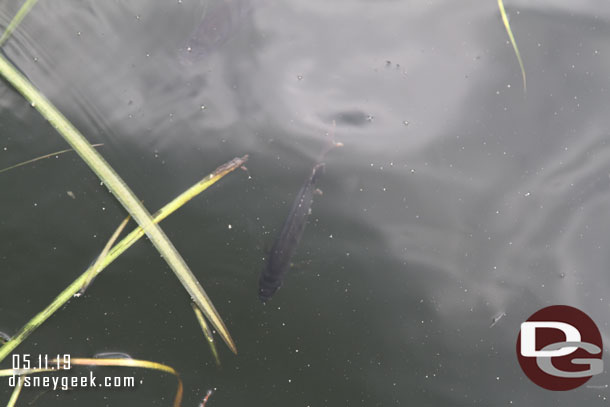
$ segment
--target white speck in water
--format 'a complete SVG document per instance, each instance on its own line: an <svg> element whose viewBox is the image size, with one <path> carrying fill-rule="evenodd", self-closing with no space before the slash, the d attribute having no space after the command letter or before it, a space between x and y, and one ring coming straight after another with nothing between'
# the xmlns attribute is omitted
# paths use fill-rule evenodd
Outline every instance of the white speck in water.
<svg viewBox="0 0 610 407"><path fill-rule="evenodd" d="M201 105L200 108L201 110L205 110L206 108L206 106L205 105Z"/></svg>
<svg viewBox="0 0 610 407"><path fill-rule="evenodd" d="M415 169L411 169L410 171L413 175L415 173Z"/></svg>
<svg viewBox="0 0 610 407"><path fill-rule="evenodd" d="M367 121L372 122L374 120L374 116L372 115L368 115L366 118Z"/></svg>
<svg viewBox="0 0 610 407"><path fill-rule="evenodd" d="M526 197L528 197L532 194L530 192L526 192L524 195Z"/></svg>
<svg viewBox="0 0 610 407"><path fill-rule="evenodd" d="M331 235L330 233L329 238L332 239L333 237L332 233Z"/></svg>
<svg viewBox="0 0 610 407"><path fill-rule="evenodd" d="M303 76L301 75L297 75L297 78L299 81L303 79Z"/></svg>
<svg viewBox="0 0 610 407"><path fill-rule="evenodd" d="M36 103L35 102L31 102L31 107L36 107Z"/></svg>
<svg viewBox="0 0 610 407"><path fill-rule="evenodd" d="M232 229L232 225L230 224L228 224L228 229Z"/></svg>
<svg viewBox="0 0 610 407"><path fill-rule="evenodd" d="M34 207L37 207L37 203L34 203Z"/></svg>
<svg viewBox="0 0 610 407"><path fill-rule="evenodd" d="M77 33L77 36L81 36L81 32L79 30Z"/></svg>
<svg viewBox="0 0 610 407"><path fill-rule="evenodd" d="M406 126L410 125L409 124L409 121L405 120L404 122L403 120L403 125Z"/></svg>

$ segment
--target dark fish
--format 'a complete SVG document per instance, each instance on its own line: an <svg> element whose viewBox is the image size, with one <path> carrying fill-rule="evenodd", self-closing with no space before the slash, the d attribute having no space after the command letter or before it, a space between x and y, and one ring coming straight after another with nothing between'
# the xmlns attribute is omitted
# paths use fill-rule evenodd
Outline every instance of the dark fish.
<svg viewBox="0 0 610 407"><path fill-rule="evenodd" d="M304 231L309 214L310 214L314 196L316 192L315 184L319 176L323 171L324 165L323 160L327 152L336 146L340 146L343 144L332 141L322 152L319 159L314 166L310 175L305 181L298 193L280 233L271 250L268 257L268 262L259 279L259 299L264 302L268 301L281 286L283 277L290 267L290 261L296 250Z"/></svg>
<svg viewBox="0 0 610 407"><path fill-rule="evenodd" d="M202 20L192 33L188 40L184 49L180 50L179 60L185 65L189 65L201 60L223 44L240 28L245 17L249 15L252 10L252 2L257 0L206 0L205 9Z"/></svg>

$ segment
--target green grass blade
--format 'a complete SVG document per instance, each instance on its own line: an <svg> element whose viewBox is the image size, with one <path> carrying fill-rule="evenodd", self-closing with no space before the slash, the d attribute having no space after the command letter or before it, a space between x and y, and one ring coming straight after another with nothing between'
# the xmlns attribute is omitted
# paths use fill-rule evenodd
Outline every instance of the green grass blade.
<svg viewBox="0 0 610 407"><path fill-rule="evenodd" d="M33 86L7 59L0 55L0 74L37 109L64 138L108 188L119 201L136 222L140 225L155 247L174 272L193 300L200 308L232 351L236 354L236 347L222 319L204 290L181 256L161 228L153 222L151 215L131 190L119 176L76 128L39 92Z"/></svg>
<svg viewBox="0 0 610 407"><path fill-rule="evenodd" d="M84 293L95 277L98 273L102 261L107 255L112 246L127 224L130 218L128 215L115 231L108 241L100 254L88 272L82 287L79 291L80 294Z"/></svg>
<svg viewBox="0 0 610 407"><path fill-rule="evenodd" d="M26 15L28 14L32 7L36 4L37 0L27 0L22 6L18 12L15 16L11 21L4 32L0 38L0 48L11 35L12 33L21 22Z"/></svg>
<svg viewBox="0 0 610 407"><path fill-rule="evenodd" d="M13 407L15 406L22 389L24 383L20 380L18 384L15 387L7 404L7 407Z"/></svg>
<svg viewBox="0 0 610 407"><path fill-rule="evenodd" d="M75 150L71 149L65 149L55 152L51 153L38 157L19 163L6 168L0 170L0 173L2 173L34 162L62 154ZM96 147L103 146L103 142L98 144L93 144L92 147Z"/></svg>
<svg viewBox="0 0 610 407"><path fill-rule="evenodd" d="M522 76L523 86L523 90L525 94L527 90L526 75L523 62L515 39L511 29L509 21L503 4L503 0L498 0L498 4L503 22L511 43L519 63L520 68Z"/></svg>
<svg viewBox="0 0 610 407"><path fill-rule="evenodd" d="M191 303L193 310L200 325L205 336L217 366L220 367L221 365L219 355L215 343L212 332L209 327L200 309L193 303Z"/></svg>
<svg viewBox="0 0 610 407"><path fill-rule="evenodd" d="M73 296L77 294L90 274L95 265L91 265L85 272L66 288L43 310L26 323L10 340L0 347L0 363L35 330L60 308L70 300ZM247 156L236 158L221 166L198 182L162 208L154 216L154 222L159 222L171 214L191 199L208 188L230 172L238 168L246 162ZM114 246L101 262L98 269L92 277L98 274L140 238L144 235L142 228L138 227Z"/></svg>

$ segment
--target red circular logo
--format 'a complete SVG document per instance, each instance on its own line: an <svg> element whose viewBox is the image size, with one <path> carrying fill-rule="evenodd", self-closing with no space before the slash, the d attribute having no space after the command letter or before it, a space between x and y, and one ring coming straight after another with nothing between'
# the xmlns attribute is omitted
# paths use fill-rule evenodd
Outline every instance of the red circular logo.
<svg viewBox="0 0 610 407"><path fill-rule="evenodd" d="M602 351L602 338L599 330L591 318L583 312L573 307L562 305L556 305L541 309L528 318L521 326L516 345L517 355L520 366L529 379L538 385L549 390L562 391L574 389L584 384L594 375L603 372Z"/></svg>

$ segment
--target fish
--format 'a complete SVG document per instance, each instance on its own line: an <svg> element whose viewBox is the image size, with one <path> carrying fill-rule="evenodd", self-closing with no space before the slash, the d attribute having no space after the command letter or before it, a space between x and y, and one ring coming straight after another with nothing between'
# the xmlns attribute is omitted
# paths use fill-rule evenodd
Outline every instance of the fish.
<svg viewBox="0 0 610 407"><path fill-rule="evenodd" d="M183 65L188 66L204 59L211 53L222 45L232 37L243 25L244 20L249 16L253 9L253 2L257 0L206 0L205 9L201 20L188 39L184 48L180 50L179 60Z"/></svg>
<svg viewBox="0 0 610 407"><path fill-rule="evenodd" d="M342 146L344 144L335 142L333 138L327 146L323 149L310 174L306 179L297 194L279 235L271 248L266 265L259 278L258 297L264 303L268 302L282 284L284 276L291 266L291 259L294 254L303 235L308 218L311 212L314 196L318 193L315 185L319 177L323 172L325 165L323 161L327 153L334 147Z"/></svg>

